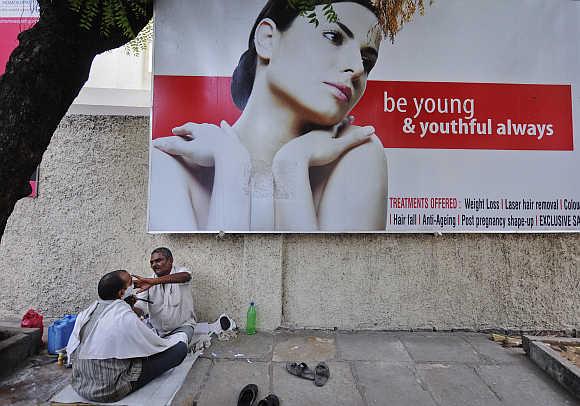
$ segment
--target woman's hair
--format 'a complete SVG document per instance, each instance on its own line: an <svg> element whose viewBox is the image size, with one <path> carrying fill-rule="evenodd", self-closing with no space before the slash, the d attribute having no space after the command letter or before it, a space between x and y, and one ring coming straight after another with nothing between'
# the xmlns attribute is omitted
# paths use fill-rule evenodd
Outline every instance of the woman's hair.
<svg viewBox="0 0 580 406"><path fill-rule="evenodd" d="M244 109L251 93L253 86L256 72L257 62L257 54L254 42L255 32L258 25L262 20L268 18L274 21L279 32L285 32L300 13L290 4L289 0L268 0L268 1L258 16L250 33L248 48L242 55L236 68L233 74L231 85L231 93L233 101L240 110ZM333 0L332 3L345 2L357 3L367 8L376 14L377 12L371 1L372 0ZM317 0L316 4L326 4L328 0Z"/></svg>

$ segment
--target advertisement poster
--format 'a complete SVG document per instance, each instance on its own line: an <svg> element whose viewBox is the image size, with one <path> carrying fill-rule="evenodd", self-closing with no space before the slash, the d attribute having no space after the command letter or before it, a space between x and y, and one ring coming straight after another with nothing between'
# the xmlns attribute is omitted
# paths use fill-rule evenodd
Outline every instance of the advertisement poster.
<svg viewBox="0 0 580 406"><path fill-rule="evenodd" d="M206 232L219 231L272 232L580 232L580 162L576 126L579 121L580 47L580 2L569 0L546 1L462 0L436 1L402 29L393 41L383 37L370 1L334 1L337 22L327 21L321 4L315 9L318 25L301 16L284 0L213 0L167 0L156 3L152 129L150 161L148 231L152 232Z"/></svg>
<svg viewBox="0 0 580 406"><path fill-rule="evenodd" d="M20 32L33 26L38 19L38 12L35 8L36 3L29 0L0 0L0 76L5 72L6 64L11 53L18 44L17 36ZM32 190L29 197L37 197L38 183L38 167L31 176L29 182Z"/></svg>

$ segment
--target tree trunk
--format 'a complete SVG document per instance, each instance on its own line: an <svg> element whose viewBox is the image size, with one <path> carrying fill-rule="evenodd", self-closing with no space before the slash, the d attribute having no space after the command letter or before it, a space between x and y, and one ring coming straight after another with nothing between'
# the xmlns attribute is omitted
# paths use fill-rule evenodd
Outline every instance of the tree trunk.
<svg viewBox="0 0 580 406"><path fill-rule="evenodd" d="M39 164L56 128L88 78L92 61L97 54L120 46L129 40L119 31L113 31L106 37L99 32L100 23L96 20L91 31L79 27L79 15L69 10L67 0L39 0L40 18L37 24L18 36L19 44L10 56L4 75L0 76L0 236L1 239L9 216L12 212L17 200L30 194L29 177ZM147 16L129 16L135 32L139 32L153 15L153 1L149 1Z"/></svg>

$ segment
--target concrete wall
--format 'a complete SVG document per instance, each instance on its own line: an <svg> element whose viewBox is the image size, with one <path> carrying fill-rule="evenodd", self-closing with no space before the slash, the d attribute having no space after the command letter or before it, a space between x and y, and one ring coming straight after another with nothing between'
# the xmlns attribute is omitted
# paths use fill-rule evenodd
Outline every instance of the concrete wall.
<svg viewBox="0 0 580 406"><path fill-rule="evenodd" d="M21 199L14 211L0 245L0 256L3 260L0 276L0 318L18 318L30 307L38 308L48 317L60 317L65 313L79 311L96 297L96 283L103 273L120 267L147 276L149 252L159 244L172 248L177 262L191 268L194 274L194 298L198 316L203 319L215 318L224 310L243 322L248 302L255 299L259 307L259 329L273 329L279 326L354 329L467 328L580 329L580 234L522 235L465 234L461 235L228 235L219 240L215 235L147 235L146 224L148 120L143 118L71 116L65 119L56 133L40 167L39 199Z"/></svg>
<svg viewBox="0 0 580 406"><path fill-rule="evenodd" d="M92 64L89 78L69 109L70 114L149 116L152 100L151 89L152 73L151 46L138 55L130 54L124 46L96 56Z"/></svg>

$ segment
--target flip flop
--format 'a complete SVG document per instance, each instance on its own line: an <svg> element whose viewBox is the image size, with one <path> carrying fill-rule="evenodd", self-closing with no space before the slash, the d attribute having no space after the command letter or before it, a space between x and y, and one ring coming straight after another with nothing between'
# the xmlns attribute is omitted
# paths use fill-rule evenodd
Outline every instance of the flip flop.
<svg viewBox="0 0 580 406"><path fill-rule="evenodd" d="M222 331L231 331L236 329L237 327L235 321L225 314L221 314L218 319L219 320Z"/></svg>
<svg viewBox="0 0 580 406"><path fill-rule="evenodd" d="M313 380L315 379L314 372L309 368L307 364L303 362L299 364L294 362L292 363L287 363L286 366L287 371L291 374L299 377L304 379Z"/></svg>
<svg viewBox="0 0 580 406"><path fill-rule="evenodd" d="M328 380L330 376L330 373L329 368L326 363L322 362L315 367L315 371L314 382L316 386L323 386Z"/></svg>
<svg viewBox="0 0 580 406"><path fill-rule="evenodd" d="M219 318L220 324L220 326L223 331L227 331L231 327L231 323L228 317L224 315L223 315Z"/></svg>
<svg viewBox="0 0 580 406"><path fill-rule="evenodd" d="M280 404L279 398L275 395L274 394L270 394L265 398L260 401L257 406L279 406Z"/></svg>
<svg viewBox="0 0 580 406"><path fill-rule="evenodd" d="M249 384L244 387L241 391L238 398L237 406L252 406L256 400L258 393L258 389L257 385L253 384Z"/></svg>

